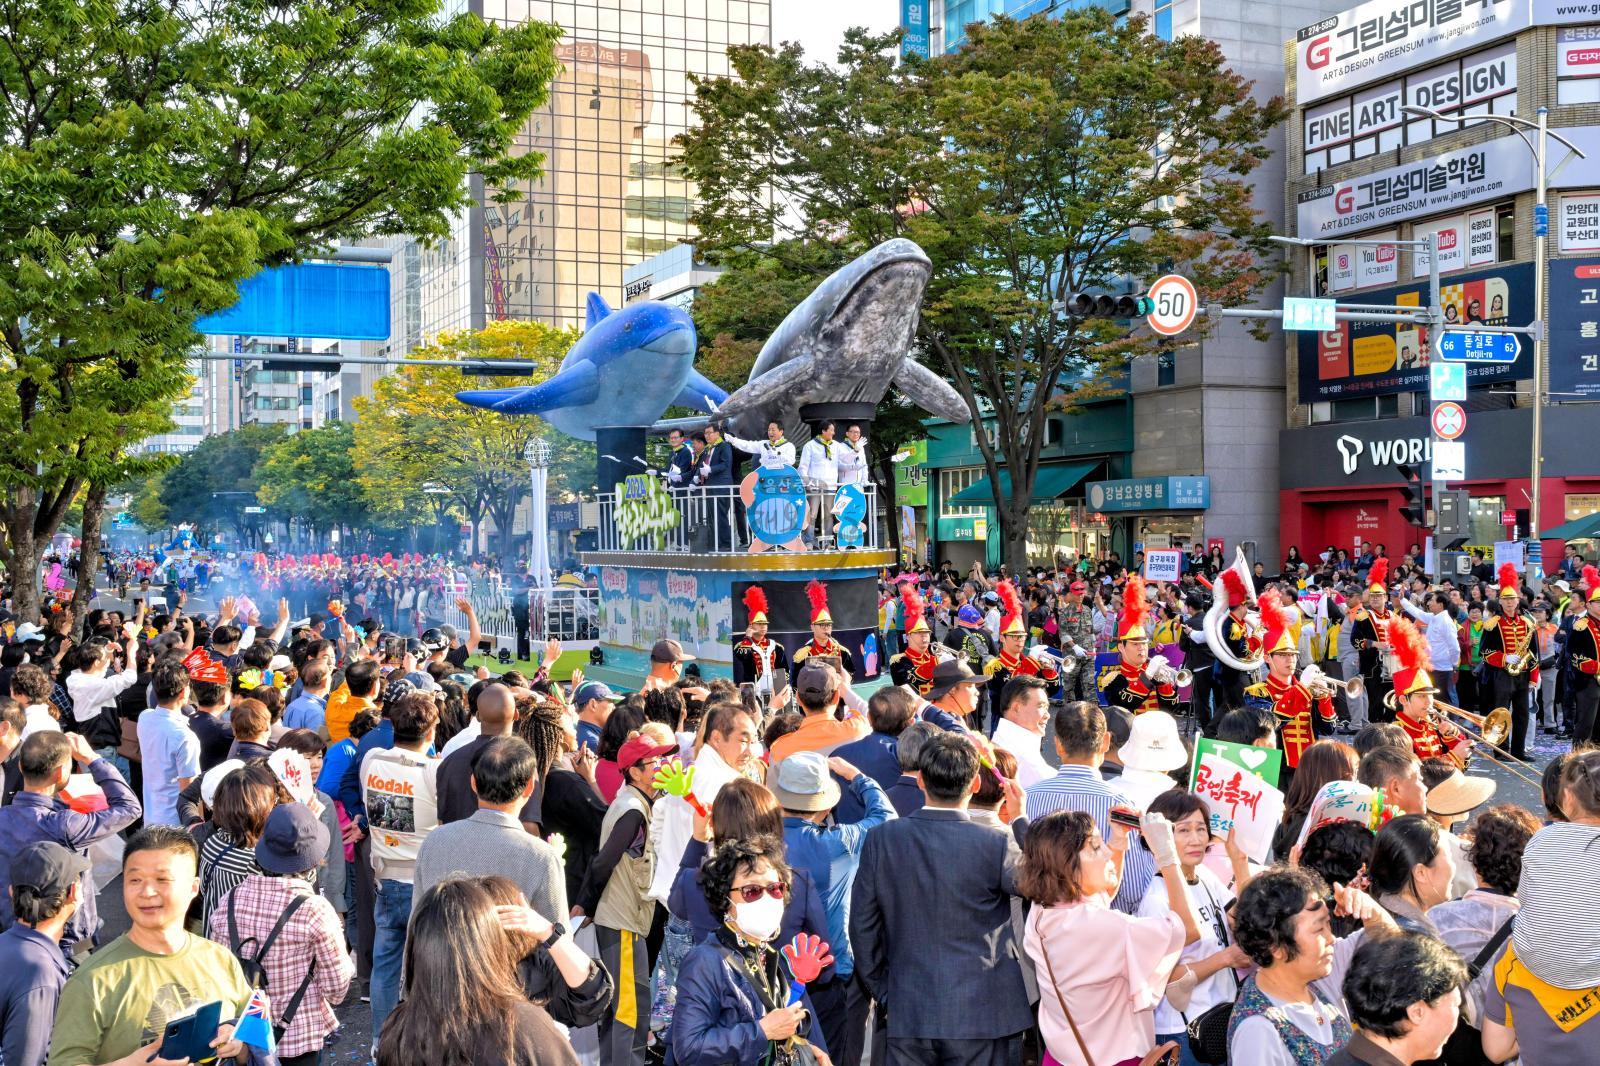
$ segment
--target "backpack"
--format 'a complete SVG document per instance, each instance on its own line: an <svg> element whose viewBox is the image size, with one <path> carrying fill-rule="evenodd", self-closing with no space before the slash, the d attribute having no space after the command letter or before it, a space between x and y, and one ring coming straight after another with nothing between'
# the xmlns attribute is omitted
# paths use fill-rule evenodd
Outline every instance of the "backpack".
<svg viewBox="0 0 1600 1066"><path fill-rule="evenodd" d="M268 978L263 961L291 917L309 899L307 895L297 896L288 904L266 937L252 953L246 955L246 946L258 942L256 937L240 938L236 920L234 893L230 892L227 897L229 948L238 960L247 982L252 989L267 990ZM313 979L316 968L316 960L314 956L301 983L274 1020L273 1028L275 1039L281 1041L300 1005Z"/></svg>

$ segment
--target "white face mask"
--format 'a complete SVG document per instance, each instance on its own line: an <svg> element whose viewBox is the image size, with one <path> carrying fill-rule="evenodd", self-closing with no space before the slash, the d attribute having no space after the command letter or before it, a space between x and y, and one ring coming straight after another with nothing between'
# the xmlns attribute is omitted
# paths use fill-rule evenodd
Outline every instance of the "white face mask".
<svg viewBox="0 0 1600 1066"><path fill-rule="evenodd" d="M780 928L785 904L783 900L774 898L764 893L759 899L750 903L739 901L734 904L733 913L734 926L746 937L763 942L769 941L776 936Z"/></svg>

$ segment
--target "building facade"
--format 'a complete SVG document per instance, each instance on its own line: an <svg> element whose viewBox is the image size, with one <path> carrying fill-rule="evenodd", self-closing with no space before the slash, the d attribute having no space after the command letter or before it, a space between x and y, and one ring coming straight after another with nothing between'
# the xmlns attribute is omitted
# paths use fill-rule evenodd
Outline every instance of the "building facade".
<svg viewBox="0 0 1600 1066"><path fill-rule="evenodd" d="M623 277L623 295L626 302L653 300L669 303L688 311L701 288L715 280L722 271L699 260L693 244L680 244L625 269Z"/></svg>
<svg viewBox="0 0 1600 1066"><path fill-rule="evenodd" d="M174 402L171 415L175 427L169 431L148 438L132 449L135 454L164 453L184 453L194 449L206 434L204 361L192 358L186 366L193 379L188 393Z"/></svg>
<svg viewBox="0 0 1600 1066"><path fill-rule="evenodd" d="M1487 547L1600 510L1600 458L1581 446L1600 408L1600 232L1600 12L1536 0L1483 0L1458 6L1377 0L1306 25L1285 44L1290 119L1286 205L1293 234L1312 243L1296 260L1290 292L1365 304L1416 306L1429 301L1427 255L1402 242L1438 236L1444 317L1449 323L1524 326L1541 317L1548 322L1541 515L1529 514L1533 456L1533 347L1525 342L1513 363L1468 365L1465 479L1450 485L1471 492L1468 545ZM1401 477L1396 464L1428 463L1432 337L1408 325L1345 322L1332 332L1287 334L1285 366L1288 404L1280 482L1283 540L1307 554L1379 541L1394 555L1428 534L1399 515ZM1531 142L1485 116L1533 119L1542 106L1552 129L1576 143L1588 158L1571 157L1559 142L1550 141L1547 300L1543 309L1534 303L1536 166ZM1547 542L1544 554L1560 558L1559 542Z"/></svg>
<svg viewBox="0 0 1600 1066"><path fill-rule="evenodd" d="M507 25L542 19L566 30L558 49L562 69L550 88L550 102L531 117L512 150L544 154L543 176L511 192L512 202L499 204L476 176L472 191L478 204L458 216L448 239L429 249L405 240L394 241L394 329L388 350L399 355L446 332L480 328L493 319L539 320L560 327L584 324L587 293L598 292L613 306L624 303L624 272L692 238L693 184L672 171L673 139L691 126L692 75L728 75L727 48L732 45L770 43L770 4L757 0L470 0L470 10Z"/></svg>
<svg viewBox="0 0 1600 1066"><path fill-rule="evenodd" d="M1284 381L1280 340L1257 340L1242 321L1227 320L1192 332L1175 355L1134 359L1129 372L1133 439L1128 469L1109 478L1137 478L1146 486L1170 484L1167 479L1204 478L1208 487L1205 508L1172 508L1170 502L1195 496L1162 493L1162 500L1136 498L1116 521L1126 525L1127 545L1182 546L1220 542L1228 554L1241 545L1253 562L1280 560L1278 462ZM1333 0L1274 3L1251 0L1111 0L1100 5L1117 14L1144 14L1159 37L1202 36L1218 45L1229 67L1254 83L1253 94L1262 101L1280 94L1282 84L1283 40L1303 26L1339 9ZM966 24L1000 13L1016 18L1089 6L1086 1L1049 3L1042 0L944 0L927 8L927 25L920 27L932 55L960 46ZM1280 129L1268 139L1269 156L1250 177L1255 186L1254 206L1275 232L1285 232L1284 206L1277 192L1286 178L1286 132ZM919 5L902 2L902 20L910 40L918 34ZM1257 298L1262 306L1278 306L1284 291L1281 282L1264 288Z"/></svg>

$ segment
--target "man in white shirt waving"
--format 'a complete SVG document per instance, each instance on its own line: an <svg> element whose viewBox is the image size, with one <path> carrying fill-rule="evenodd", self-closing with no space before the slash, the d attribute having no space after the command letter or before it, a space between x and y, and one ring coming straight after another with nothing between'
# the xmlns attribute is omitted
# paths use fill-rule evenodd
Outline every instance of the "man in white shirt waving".
<svg viewBox="0 0 1600 1066"><path fill-rule="evenodd" d="M806 538L810 541L812 521L820 515L825 533L832 498L838 487L840 474L839 457L842 445L835 441L836 425L830 420L822 423L816 435L806 443L801 452L799 472L807 490Z"/></svg>

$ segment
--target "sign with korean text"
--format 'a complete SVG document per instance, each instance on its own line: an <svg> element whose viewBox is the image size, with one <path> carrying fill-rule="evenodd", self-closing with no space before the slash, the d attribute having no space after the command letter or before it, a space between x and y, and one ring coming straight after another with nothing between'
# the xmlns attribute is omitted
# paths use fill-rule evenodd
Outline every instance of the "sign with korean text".
<svg viewBox="0 0 1600 1066"><path fill-rule="evenodd" d="M1442 360L1453 362L1484 363L1513 363L1520 352L1521 343L1518 335L1484 331L1446 329L1440 337L1436 355Z"/></svg>
<svg viewBox="0 0 1600 1066"><path fill-rule="evenodd" d="M915 55L925 59L930 57L930 42L928 16L928 0L901 0L901 26L906 31L902 43L902 56Z"/></svg>
<svg viewBox="0 0 1600 1066"><path fill-rule="evenodd" d="M1557 228L1559 247L1562 254L1579 254L1600 252L1600 192L1562 194L1559 198ZM1600 53L1600 44L1595 49Z"/></svg>
<svg viewBox="0 0 1600 1066"><path fill-rule="evenodd" d="M1549 287L1550 328L1548 388L1552 402L1600 398L1600 258L1575 260L1553 260L1550 264Z"/></svg>
<svg viewBox="0 0 1600 1066"><path fill-rule="evenodd" d="M1518 540L1494 541L1494 555L1493 562L1496 572L1504 564L1511 563L1519 574L1525 571L1526 563L1525 542ZM1515 526L1515 513L1511 512L1512 521L1511 526Z"/></svg>
<svg viewBox="0 0 1600 1066"><path fill-rule="evenodd" d="M939 541L987 541L987 518L980 516L943 516L938 519L937 528Z"/></svg>
<svg viewBox="0 0 1600 1066"><path fill-rule="evenodd" d="M1231 832L1237 845L1255 862L1262 863L1270 860L1272 838L1281 818L1284 807L1284 794L1256 774L1211 752L1197 757L1192 791L1207 807L1210 831L1215 836L1225 837Z"/></svg>
<svg viewBox="0 0 1600 1066"><path fill-rule="evenodd" d="M1301 193L1297 199L1297 235L1311 239L1358 233L1371 227L1420 217L1534 187L1534 159L1520 138L1507 136L1405 165L1386 169Z"/></svg>
<svg viewBox="0 0 1600 1066"><path fill-rule="evenodd" d="M929 471L926 466L928 441L924 439L906 444L905 451L909 453L904 460L895 464L895 497L898 504L914 507L923 507L927 505Z"/></svg>
<svg viewBox="0 0 1600 1066"><path fill-rule="evenodd" d="M1181 572L1183 551L1176 549L1153 549L1145 551L1145 569L1144 576L1147 581L1154 581L1177 583L1181 578Z"/></svg>
<svg viewBox="0 0 1600 1066"><path fill-rule="evenodd" d="M1302 105L1448 57L1518 32L1531 22L1528 0L1372 0L1301 29L1296 36L1295 60L1296 101Z"/></svg>
<svg viewBox="0 0 1600 1066"><path fill-rule="evenodd" d="M1328 292L1338 293L1381 285L1393 285L1399 281L1399 250L1396 244L1369 245L1339 244L1330 249ZM1369 235L1369 239L1382 240L1396 236L1395 231L1389 230Z"/></svg>
<svg viewBox="0 0 1600 1066"><path fill-rule="evenodd" d="M1201 475L1119 479L1089 483L1086 487L1086 503L1091 510L1102 512L1153 511L1168 510L1203 510L1209 507L1209 477Z"/></svg>
<svg viewBox="0 0 1600 1066"><path fill-rule="evenodd" d="M1299 398L1304 404L1352 397L1427 390L1430 379L1426 329L1409 323L1341 322L1331 331L1299 336ZM1461 325L1525 325L1534 319L1531 264L1512 264L1454 275L1441 288L1446 322ZM1472 364L1468 369L1469 384L1519 380L1532 376L1531 346L1526 346L1510 364ZM1363 295L1361 302L1421 307L1427 299L1426 282L1414 282L1407 286L1377 290Z"/></svg>
<svg viewBox="0 0 1600 1066"><path fill-rule="evenodd" d="M1497 258L1496 213L1490 209L1455 216L1414 226L1412 238L1424 241L1430 232L1437 235L1441 274L1457 271L1468 267L1494 264ZM1417 247L1413 254L1413 276L1420 278L1430 276L1430 262L1427 250Z"/></svg>
<svg viewBox="0 0 1600 1066"><path fill-rule="evenodd" d="M1236 767L1257 775L1271 785L1276 786L1280 783L1283 760L1283 752L1275 748L1262 748L1213 739L1202 736L1196 739L1195 753L1191 763L1191 789L1198 773L1199 761L1203 756L1212 755Z"/></svg>

